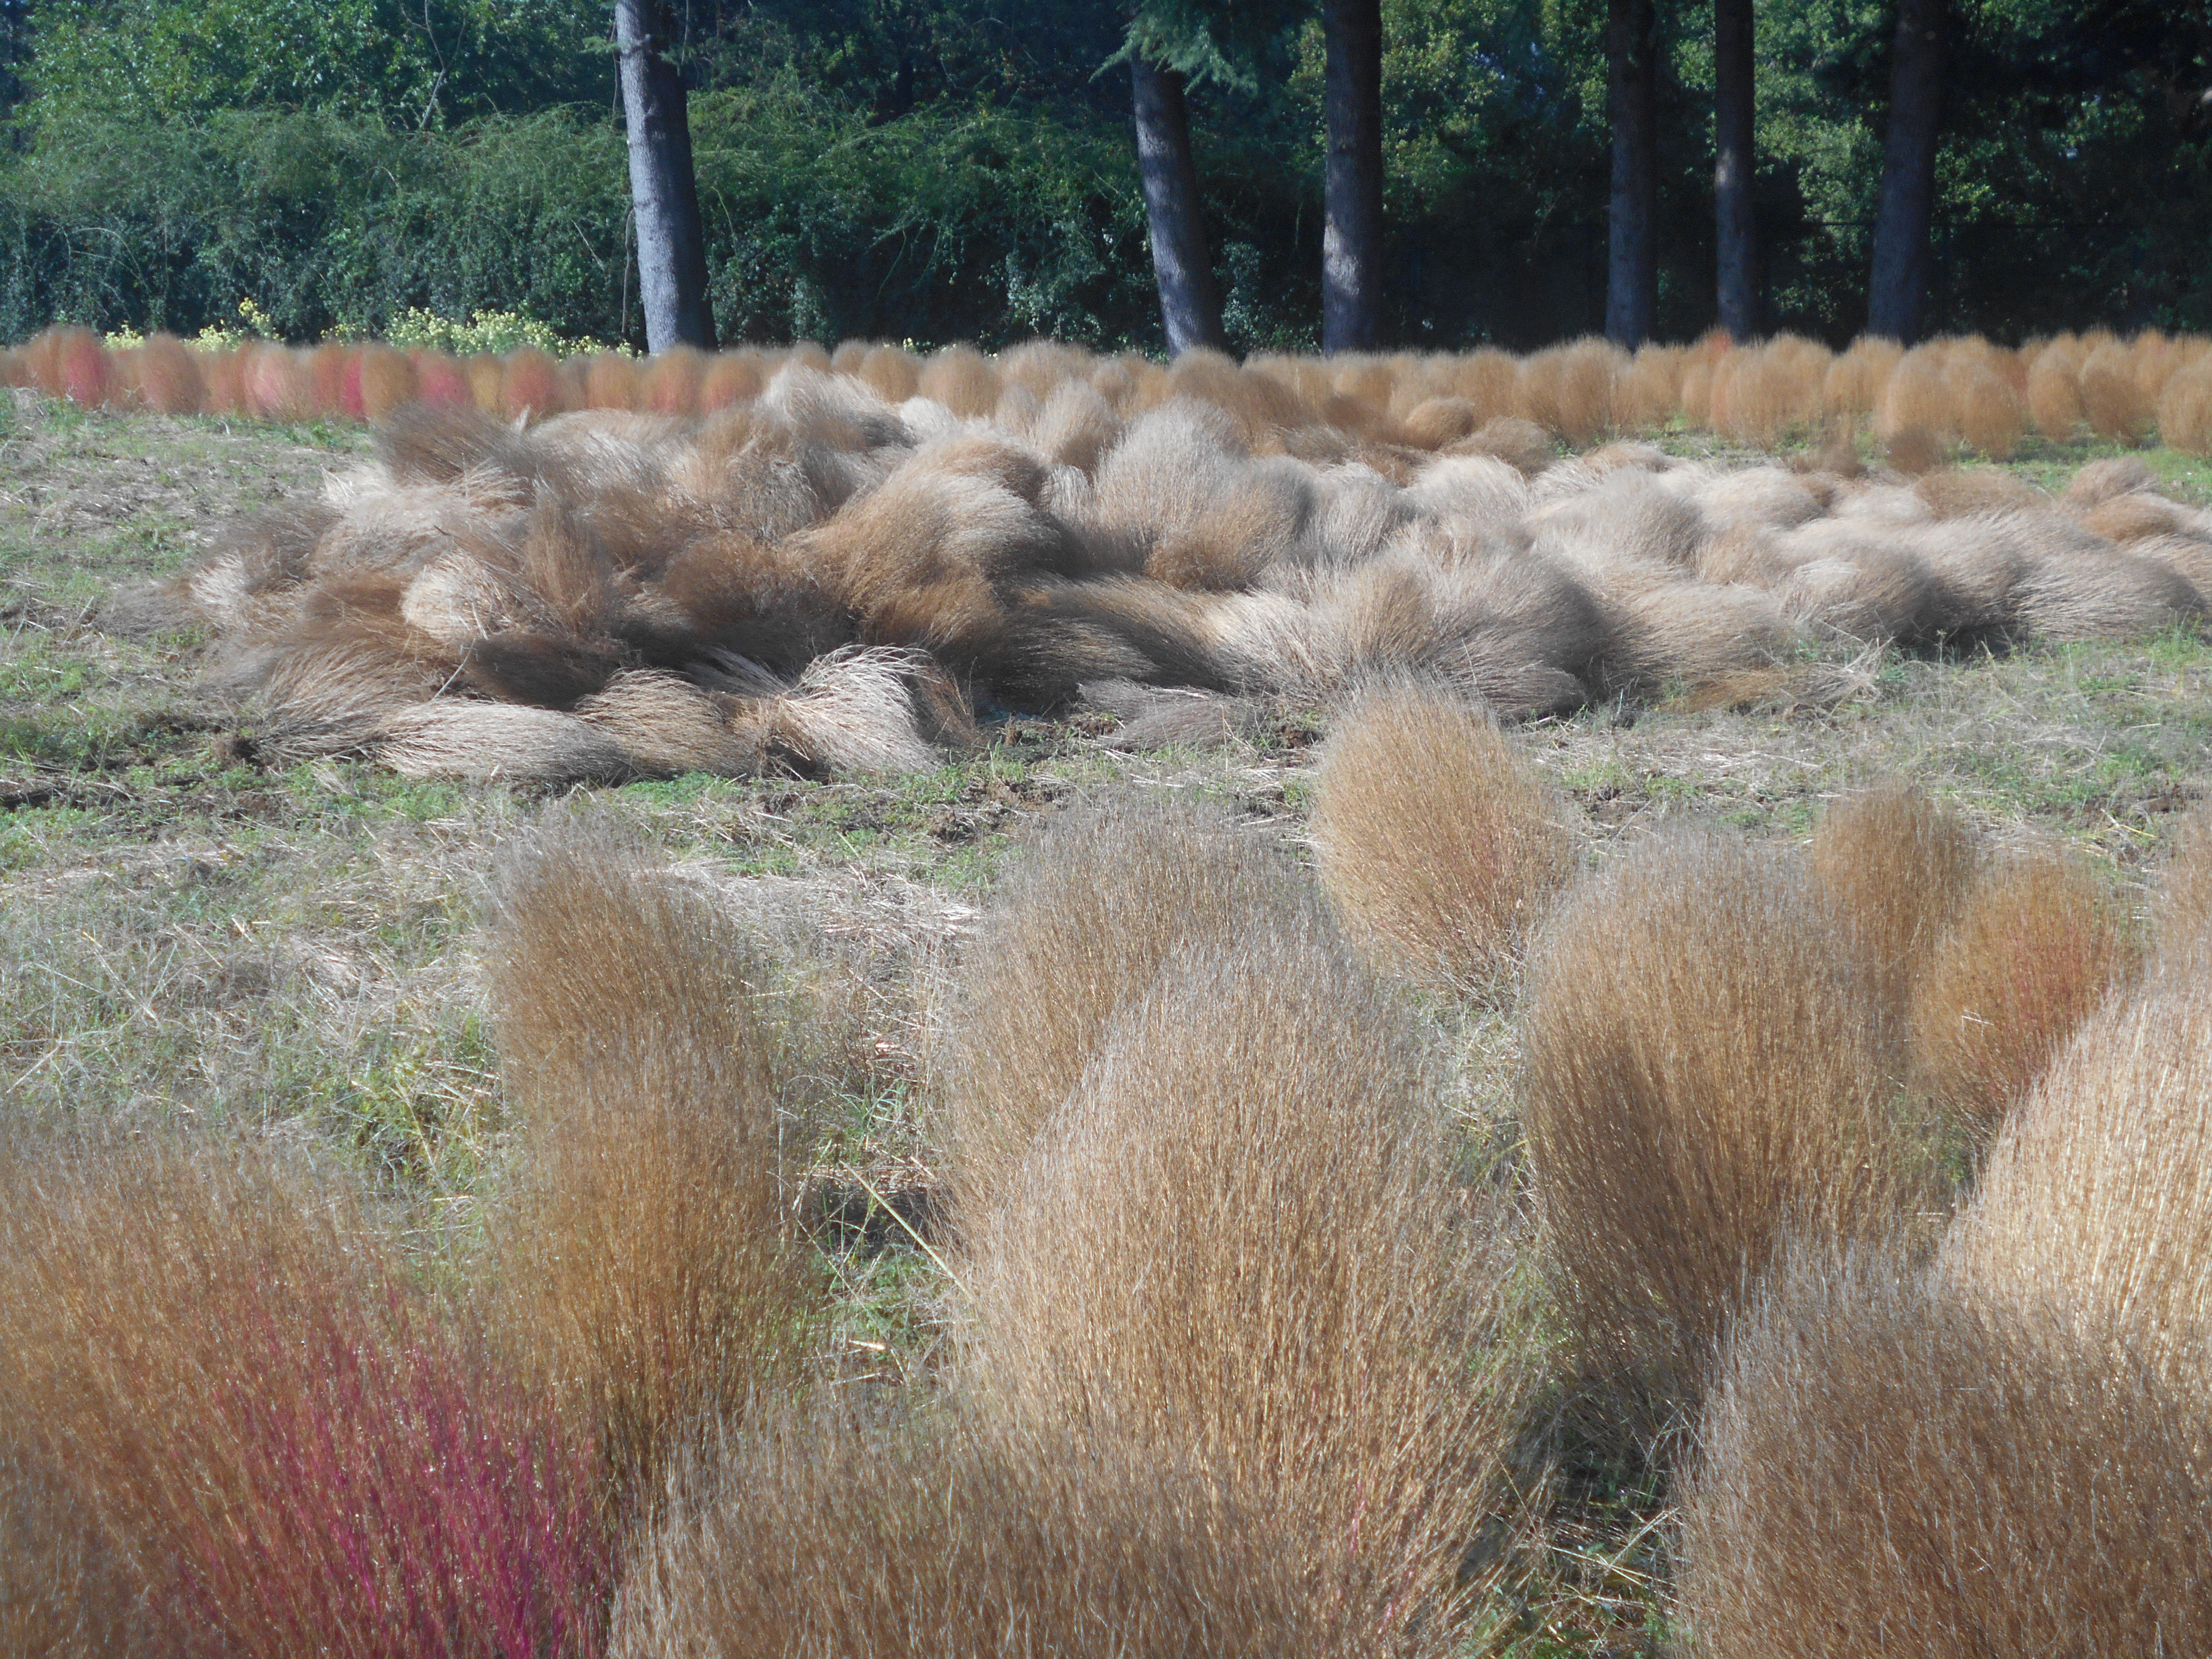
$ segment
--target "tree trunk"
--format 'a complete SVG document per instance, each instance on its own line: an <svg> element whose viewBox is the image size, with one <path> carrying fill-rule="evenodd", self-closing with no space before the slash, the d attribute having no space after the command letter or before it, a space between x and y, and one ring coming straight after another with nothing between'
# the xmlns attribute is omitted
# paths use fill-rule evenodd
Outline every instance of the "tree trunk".
<svg viewBox="0 0 2212 1659"><path fill-rule="evenodd" d="M1195 347L1224 348L1220 301L1210 264L1188 118L1183 76L1133 52L1129 59L1139 175L1147 210L1152 251L1164 330L1170 354Z"/></svg>
<svg viewBox="0 0 2212 1659"><path fill-rule="evenodd" d="M1656 18L1653 0L1609 0L1607 38L1609 110L1613 131L1609 219L1609 247L1606 333L1615 343L1633 349L1653 333L1656 305Z"/></svg>
<svg viewBox="0 0 2212 1659"><path fill-rule="evenodd" d="M1755 166L1754 111L1753 0L1715 0L1716 103L1716 188L1718 308L1721 325L1735 341L1744 342L1759 332L1760 311L1753 185Z"/></svg>
<svg viewBox="0 0 2212 1659"><path fill-rule="evenodd" d="M708 272L688 123L687 97L680 73L665 55L672 29L662 0L616 0L617 44L627 136L641 292L649 350L658 353L680 343L713 349L715 337L708 298Z"/></svg>
<svg viewBox="0 0 2212 1659"><path fill-rule="evenodd" d="M1381 297L1383 177L1380 92L1382 41L1380 0L1325 0L1323 15L1326 50L1325 111L1327 144L1323 246L1323 350L1328 352L1372 349L1378 339Z"/></svg>
<svg viewBox="0 0 2212 1659"><path fill-rule="evenodd" d="M1899 0L1886 153L1874 239L1867 331L1910 344L1919 336L1929 282L1936 160L1946 77L1948 0Z"/></svg>

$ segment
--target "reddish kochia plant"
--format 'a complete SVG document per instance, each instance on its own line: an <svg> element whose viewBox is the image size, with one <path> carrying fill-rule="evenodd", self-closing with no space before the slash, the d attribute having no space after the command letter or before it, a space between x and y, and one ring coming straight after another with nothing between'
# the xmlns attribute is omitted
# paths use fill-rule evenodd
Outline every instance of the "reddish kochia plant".
<svg viewBox="0 0 2212 1659"><path fill-rule="evenodd" d="M682 416L695 414L699 411L701 391L708 361L693 347L679 346L651 359L641 374L638 386L638 406L653 413Z"/></svg>
<svg viewBox="0 0 2212 1659"><path fill-rule="evenodd" d="M118 1554L136 1565L159 1651L261 1658L319 1652L381 1659L586 1659L600 1650L612 1546L598 1517L592 1444L564 1431L546 1399L526 1394L497 1371L483 1343L405 1288L393 1257L338 1184L276 1158L139 1146L20 1158L0 1174L7 1204L0 1310L14 1340L0 1364L0 1387L32 1449L75 1491Z"/></svg>
<svg viewBox="0 0 2212 1659"><path fill-rule="evenodd" d="M331 342L316 348L307 357L307 374L312 382L313 412L321 416L361 418L359 392L360 349ZM349 382L353 392L349 407Z"/></svg>
<svg viewBox="0 0 2212 1659"><path fill-rule="evenodd" d="M158 333L147 338L138 355L137 389L144 406L159 414L173 415L198 413L204 396L202 373L195 354L171 336Z"/></svg>
<svg viewBox="0 0 2212 1659"><path fill-rule="evenodd" d="M548 353L526 346L510 354L505 362L501 387L502 411L508 419L544 418L561 412L566 405L561 367Z"/></svg>
<svg viewBox="0 0 2212 1659"><path fill-rule="evenodd" d="M284 346L270 343L245 348L244 393L246 411L258 417L276 420L302 420L314 413L314 388L308 353L296 353Z"/></svg>
<svg viewBox="0 0 2212 1659"><path fill-rule="evenodd" d="M33 342L31 356L33 383L49 396L69 399L85 408L97 408L106 399L115 381L114 366L99 336L83 328L64 328L56 330Z"/></svg>
<svg viewBox="0 0 2212 1659"><path fill-rule="evenodd" d="M708 364L700 383L698 398L700 410L709 413L754 401L765 387L767 378L757 352L747 350L717 354Z"/></svg>
<svg viewBox="0 0 2212 1659"><path fill-rule="evenodd" d="M244 354L234 349L203 354L200 368L204 388L201 412L215 415L243 413L245 406L244 376L245 370Z"/></svg>
<svg viewBox="0 0 2212 1659"><path fill-rule="evenodd" d="M427 351L410 354L416 378L416 391L423 403L439 408L459 408L472 404L473 396L468 375L459 363L445 355Z"/></svg>
<svg viewBox="0 0 2212 1659"><path fill-rule="evenodd" d="M234 1366L211 1393L212 1425L252 1480L216 1516L187 1516L179 1529L190 1575L180 1588L207 1626L234 1630L241 1650L275 1655L317 1651L343 1631L349 1652L411 1659L424 1654L480 1654L504 1658L594 1652L608 1573L603 1539L592 1506L592 1447L564 1433L552 1414L448 1337L392 1306L398 1340L368 1340L359 1310L333 1302L299 1308L253 1300L229 1324Z"/></svg>

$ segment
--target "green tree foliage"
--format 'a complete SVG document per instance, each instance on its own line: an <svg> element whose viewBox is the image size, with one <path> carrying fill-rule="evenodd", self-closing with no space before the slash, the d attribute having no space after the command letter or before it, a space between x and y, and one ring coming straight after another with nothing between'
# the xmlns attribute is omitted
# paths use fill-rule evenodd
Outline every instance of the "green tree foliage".
<svg viewBox="0 0 2212 1659"><path fill-rule="evenodd" d="M132 123L158 123L229 110L316 108L422 128L496 112L523 112L578 100L606 103L613 81L604 8L593 0L33 0L34 52L28 88L52 112L106 116Z"/></svg>
<svg viewBox="0 0 2212 1659"><path fill-rule="evenodd" d="M565 334L617 335L627 191L623 137L611 125L562 109L530 117L482 118L452 137L394 130L374 119L313 109L227 111L158 126L89 115L56 124L11 167L0 207L0 329L19 335L56 316L186 331L235 317L240 299L254 299L287 337L311 338L343 325L378 332L410 305L459 319L476 309L515 309L559 325Z"/></svg>
<svg viewBox="0 0 2212 1659"><path fill-rule="evenodd" d="M194 330L252 297L294 337L382 326L408 309L525 311L568 335L640 339L623 157L602 0L31 0L27 89L0 171L0 331L16 335L53 318ZM1104 346L1159 343L1122 71L1108 70L1135 17L1222 58L1191 97L1207 222L1232 343L1243 349L1311 344L1318 314L1322 55L1316 8L1291 0L1152 0L1143 8L1051 0L689 0L684 52L718 329L727 339L860 335L998 343L1045 331ZM1933 325L2006 336L2091 325L2211 327L2212 20L2162 0L1959 0L1962 29L1940 165ZM1602 0L1384 0L1389 298L1385 337L1418 346L1539 343L1592 329L1602 317L1606 161ZM1890 9L1884 0L1770 0L1760 6L1758 209L1772 322L1834 339L1859 327L1885 116ZM1710 9L1664 7L1660 331L1685 337L1713 322Z"/></svg>

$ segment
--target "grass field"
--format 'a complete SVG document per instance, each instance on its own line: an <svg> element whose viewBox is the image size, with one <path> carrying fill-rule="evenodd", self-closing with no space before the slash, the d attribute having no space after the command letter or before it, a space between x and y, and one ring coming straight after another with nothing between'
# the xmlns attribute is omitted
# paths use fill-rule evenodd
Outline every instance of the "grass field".
<svg viewBox="0 0 2212 1659"><path fill-rule="evenodd" d="M943 988L1018 833L1072 802L1129 791L1187 790L1227 805L1247 827L1310 862L1311 774L1324 712L1276 702L1256 728L1213 748L1122 749L1109 713L1000 719L975 752L932 772L885 781L688 777L572 792L413 781L344 760L263 770L228 711L194 688L204 636L128 627L130 588L186 569L223 523L367 453L361 429L88 413L16 392L0 416L0 1081L18 1115L125 1126L189 1121L336 1147L368 1173L428 1262L469 1235L501 1178L511 1128L488 1036L480 922L497 849L570 793L706 878L773 938L799 940L847 1023L808 1203L840 1297L836 1337L854 1376L925 1370L942 1335L946 1285L917 1237L940 1172L927 1058ZM2112 874L2134 903L2184 810L2212 794L2212 642L2180 628L2144 643L2082 643L1948 657L1881 649L1834 653L1832 696L1738 710L1626 702L1520 726L1513 741L1567 801L1598 859L1666 823L1711 821L1777 842L1804 841L1823 806L1854 784L1897 777L1917 783L2000 842L2057 840ZM1668 1623L1661 1498L1649 1465L1584 1433L1556 1390L1529 1429L1525 1472L1543 1520L1515 1537L1514 1589L1492 1611L1498 1644L1523 1656L1658 1651ZM1467 1139L1510 1182L1517 1164L1516 1031L1509 1012L1431 1002L1460 1062L1450 1086ZM2178 498L2212 503L2212 466L2162 450L2145 455ZM2008 470L2049 486L2091 454L2033 444ZM1723 453L1700 437L1662 441L1682 453Z"/></svg>

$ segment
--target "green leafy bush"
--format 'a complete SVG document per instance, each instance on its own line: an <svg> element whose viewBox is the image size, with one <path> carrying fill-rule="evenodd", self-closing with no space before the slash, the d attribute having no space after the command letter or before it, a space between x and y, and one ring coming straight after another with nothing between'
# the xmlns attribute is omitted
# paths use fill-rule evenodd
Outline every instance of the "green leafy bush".
<svg viewBox="0 0 2212 1659"><path fill-rule="evenodd" d="M416 310L450 320L507 313L566 339L642 341L603 0L34 0L28 91L0 152L0 334L15 337L55 319L194 333L256 299L284 338L391 331ZM717 326L726 338L876 337L1000 344L1043 332L1097 346L1160 345L1129 125L1121 9L1037 0L1011 9L984 0L685 0L684 46ZM2212 325L2212 114L2175 91L2212 77L2212 34L2144 0L2013 0L1960 16L1939 167L1930 327L2008 339L2057 328ZM1385 0L1386 337L1413 347L1535 346L1594 330L1604 309L1607 160L1603 7L1595 0ZM1770 325L1841 343L1860 328L1887 113L1890 9L1779 0L1760 10L1759 214ZM1320 306L1322 51L1310 6L1243 9L1233 74L1192 90L1193 134L1231 343L1241 350L1310 348ZM1668 13L1660 72L1660 332L1686 338L1713 322L1710 18L1691 8Z"/></svg>

